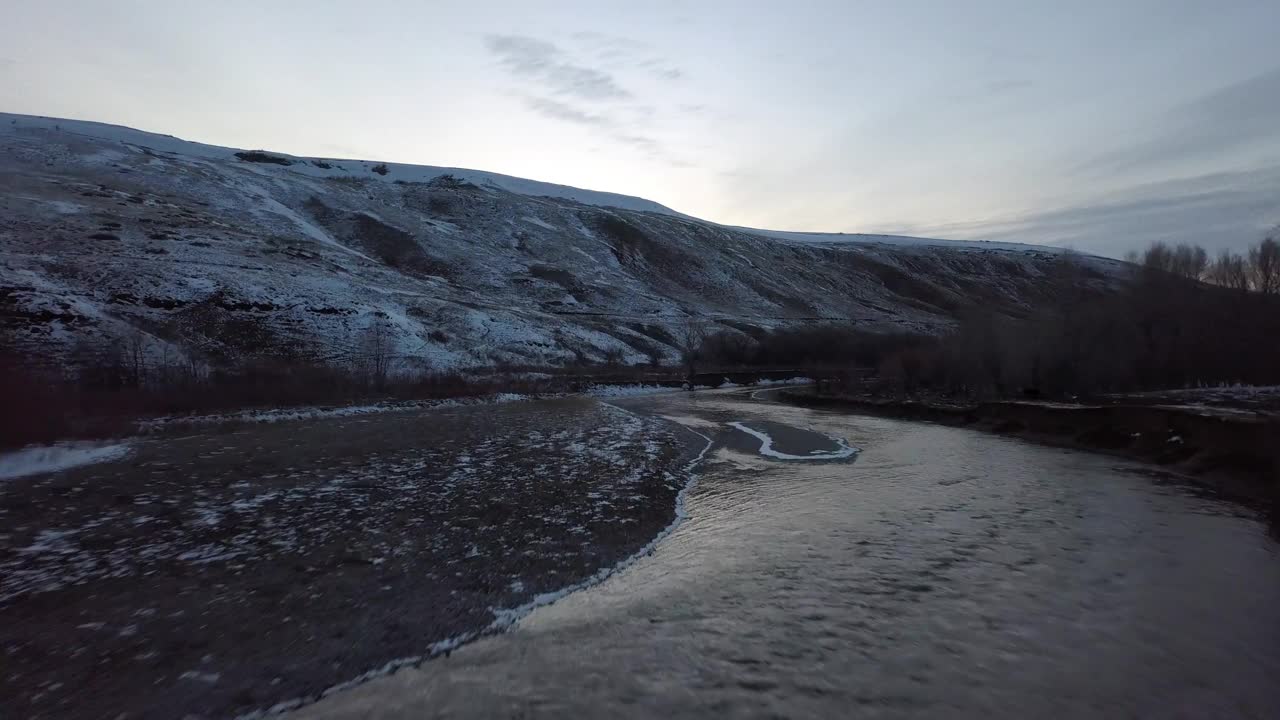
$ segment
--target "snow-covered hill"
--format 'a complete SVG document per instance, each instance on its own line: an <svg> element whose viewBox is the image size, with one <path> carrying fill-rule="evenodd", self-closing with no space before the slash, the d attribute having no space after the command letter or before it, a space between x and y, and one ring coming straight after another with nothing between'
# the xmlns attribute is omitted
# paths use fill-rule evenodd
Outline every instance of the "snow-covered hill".
<svg viewBox="0 0 1280 720"><path fill-rule="evenodd" d="M731 228L697 220L650 201L471 170L293 156L210 146L110 125L0 114L0 311L11 341L56 356L87 340L104 341L140 330L167 352L214 361L258 354L292 354L339 361L353 353L357 334L376 321L389 327L401 362L446 368L502 363L535 365L618 359L630 363L675 357L673 333L691 316L706 326L745 329L807 322L852 321L869 330L939 331L966 308L982 304L1017 312L1042 298L1058 252L1047 248L872 236L810 235ZM1099 288L1121 271L1117 262L1088 258Z"/></svg>
<svg viewBox="0 0 1280 720"><path fill-rule="evenodd" d="M287 162L290 173L320 178L353 179L388 182L425 182L444 174L449 174L462 180L519 194L561 198L586 204L673 215L679 214L658 203L625 195L587 190L482 171L458 168L414 165L374 161L298 157L270 151L269 156L276 159L272 164ZM105 140L128 148L216 161L233 161L239 159L236 154L248 151L181 140L172 136L145 132L121 126L93 122L0 113L0 133L37 130L47 130L91 140ZM378 167L386 168L386 172L374 171Z"/></svg>

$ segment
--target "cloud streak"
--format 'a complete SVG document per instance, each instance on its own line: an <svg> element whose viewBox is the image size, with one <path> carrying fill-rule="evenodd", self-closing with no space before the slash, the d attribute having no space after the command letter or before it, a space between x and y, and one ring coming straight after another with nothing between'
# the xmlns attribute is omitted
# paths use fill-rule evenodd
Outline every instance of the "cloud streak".
<svg viewBox="0 0 1280 720"><path fill-rule="evenodd" d="M673 167L689 167L686 163L672 157L657 139L648 132L655 112L652 106L641 102L610 73L570 61L570 55L555 44L536 38L512 35L496 35L485 38L486 48L513 77L526 81L518 94L527 109L546 118L595 130L610 141L633 149ZM601 48L612 48L623 54L643 49L645 45L625 39L580 32L573 37ZM674 79L681 75L678 69L659 70Z"/></svg>
<svg viewBox="0 0 1280 720"><path fill-rule="evenodd" d="M1156 168L1176 161L1210 159L1225 153L1265 146L1280 150L1280 96L1280 66L1253 78L1224 88L1170 111L1151 132L1151 137L1139 143L1095 157L1075 168L1080 174L1103 175Z"/></svg>
<svg viewBox="0 0 1280 720"><path fill-rule="evenodd" d="M555 94L593 101L626 99L632 97L630 93L618 85L612 75L597 69L576 64L566 60L562 51L552 43L524 36L503 35L486 37L486 46L498 59L500 63L515 75L538 81Z"/></svg>
<svg viewBox="0 0 1280 720"><path fill-rule="evenodd" d="M546 117L566 122L602 128L611 128L615 123L609 118L598 114L594 114L550 98L529 96L524 99L525 105L531 110Z"/></svg>
<svg viewBox="0 0 1280 720"><path fill-rule="evenodd" d="M1255 171L1218 173L1140 186L1115 199L1034 213L1017 219L908 228L906 232L937 236L1038 243L1067 247L1119 257L1129 249L1138 250L1155 241L1197 243L1212 251L1227 248L1238 248L1257 240L1265 230L1280 222L1280 165Z"/></svg>

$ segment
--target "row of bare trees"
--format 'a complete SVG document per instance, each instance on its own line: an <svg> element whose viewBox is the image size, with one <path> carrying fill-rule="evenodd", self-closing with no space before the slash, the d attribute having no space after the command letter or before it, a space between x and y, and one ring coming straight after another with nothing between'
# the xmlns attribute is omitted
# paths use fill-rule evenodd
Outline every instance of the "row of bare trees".
<svg viewBox="0 0 1280 720"><path fill-rule="evenodd" d="M956 331L942 338L929 339L892 356L881 365L881 376L900 391L930 390L972 396L1005 396L1024 393L1048 396L1086 395L1105 392L1233 383L1280 384L1280 243L1274 233L1243 254L1224 253L1211 261L1201 247L1157 243L1137 256L1140 266L1131 283L1110 295L1072 291L1072 267L1082 260L1066 255L1059 264L1060 281L1052 297L1028 317L1014 318L977 310L964 317Z"/></svg>
<svg viewBox="0 0 1280 720"><path fill-rule="evenodd" d="M885 393L924 392L969 397L1032 396L1057 397L1221 383L1280 384L1280 232L1273 233L1243 253L1224 252L1214 259L1199 246L1157 243L1133 257L1138 266L1129 281L1101 286L1089 259L1069 253L1059 256L1045 277L1042 296L1030 312L1011 315L977 305L964 313L954 331L944 336L886 335L862 332L852 327L827 326L760 331L752 336L728 330L711 334L683 333L682 355L701 363L726 367L776 365L810 368L828 376L837 368L875 368Z"/></svg>
<svg viewBox="0 0 1280 720"><path fill-rule="evenodd" d="M233 357L203 357L197 347L178 345L136 329L114 337L84 336L64 360L41 362L10 332L0 325L0 413L0 448L72 437L110 436L128 431L134 418L160 415L202 413L253 407L343 403L391 398L413 400L485 394L498 391L531 392L533 388L501 378L484 380L431 370L419 363L409 372L395 372L393 366L405 360L396 354L394 330L387 318L378 317L355 334L350 352L334 357L319 357L305 348L283 353L278 345L269 352L239 354Z"/></svg>
<svg viewBox="0 0 1280 720"><path fill-rule="evenodd" d="M103 391L148 388L173 391L181 387L215 382L226 385L236 376L276 375L290 368L303 374L314 367L325 366L347 378L346 384L363 384L375 389L384 389L391 374L392 366L397 358L392 327L385 318L378 317L356 335L354 346L347 355L324 359L296 355L244 356L233 362L206 363L191 347L182 352L173 344L134 328L119 337L96 339L84 337L72 347L66 368L59 368L59 374L72 373L68 379L86 390Z"/></svg>
<svg viewBox="0 0 1280 720"><path fill-rule="evenodd" d="M1280 294L1280 227L1242 254L1225 249L1212 259L1202 247L1189 244L1170 245L1160 242L1154 243L1142 253L1132 252L1126 257L1129 261L1139 265L1147 272L1160 273L1203 282L1241 291L1253 291L1265 294Z"/></svg>

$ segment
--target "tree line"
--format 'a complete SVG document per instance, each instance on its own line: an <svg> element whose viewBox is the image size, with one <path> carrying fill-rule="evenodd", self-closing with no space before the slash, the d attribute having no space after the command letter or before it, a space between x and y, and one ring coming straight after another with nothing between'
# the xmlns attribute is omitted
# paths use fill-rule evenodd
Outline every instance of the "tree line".
<svg viewBox="0 0 1280 720"><path fill-rule="evenodd" d="M1131 257L1130 273L1100 290L1088 258L1067 252L1058 257L1044 279L1044 297L1024 313L1011 314L976 305L960 315L951 331L940 335L878 334L847 326L826 326L763 331L750 335L728 330L706 336L698 351L701 362L713 365L799 363L827 376L843 376L864 391L892 394L930 394L969 398L1022 396L1072 398L1114 392L1225 384L1280 384L1280 232L1274 232L1242 254L1226 251L1213 258L1196 245L1156 243Z"/></svg>
<svg viewBox="0 0 1280 720"><path fill-rule="evenodd" d="M1174 276L1203 282L1235 290L1272 294L1280 293L1280 228L1241 254L1227 249L1211 259L1203 247L1192 244L1171 245L1161 242L1154 243L1143 252L1131 251L1126 258L1129 262L1142 267L1145 272Z"/></svg>
<svg viewBox="0 0 1280 720"><path fill-rule="evenodd" d="M926 390L970 396L1078 397L1114 392L1228 384L1280 384L1280 243L1274 233L1242 255L1225 251L1212 261L1199 246L1156 243L1139 255L1132 277L1113 294L1088 293L1070 279L1083 259L1064 254L1058 266L1065 279L1053 297L1026 317L1014 318L977 310L962 318L953 332L884 359L879 372L888 385L903 392Z"/></svg>

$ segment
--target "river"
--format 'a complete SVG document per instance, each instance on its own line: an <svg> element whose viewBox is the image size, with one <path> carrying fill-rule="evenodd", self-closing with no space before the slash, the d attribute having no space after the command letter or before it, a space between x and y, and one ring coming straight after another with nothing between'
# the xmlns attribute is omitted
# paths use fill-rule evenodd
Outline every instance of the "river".
<svg viewBox="0 0 1280 720"><path fill-rule="evenodd" d="M687 519L648 556L597 585L535 611L510 632L480 640L444 657L328 697L299 711L303 717L888 717L1280 717L1280 548L1258 516L1161 477L1150 467L1107 456L1047 447L964 429L803 409L769 402L767 392L667 394L618 402L633 411L664 416L714 440L686 501ZM761 434L773 440L772 455L761 454Z"/></svg>

